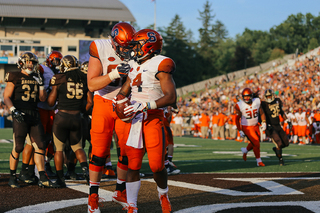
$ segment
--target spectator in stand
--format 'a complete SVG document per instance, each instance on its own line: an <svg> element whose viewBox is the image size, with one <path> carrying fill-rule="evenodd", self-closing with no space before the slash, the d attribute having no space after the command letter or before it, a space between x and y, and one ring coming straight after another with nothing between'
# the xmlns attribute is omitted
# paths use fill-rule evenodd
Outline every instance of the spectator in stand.
<svg viewBox="0 0 320 213"><path fill-rule="evenodd" d="M237 116L235 109L231 115L230 113L229 119L230 123L229 124L229 131L230 135L229 133L230 140L236 140L237 134L236 118Z"/></svg>
<svg viewBox="0 0 320 213"><path fill-rule="evenodd" d="M181 114L176 114L178 115L173 116L172 121L173 122L172 125L173 132L174 136L178 136L180 137L182 136L182 132L183 118Z"/></svg>
<svg viewBox="0 0 320 213"><path fill-rule="evenodd" d="M218 123L219 119L217 111L216 113L215 111L212 115L211 119L212 133L212 139L214 140L218 140Z"/></svg>
<svg viewBox="0 0 320 213"><path fill-rule="evenodd" d="M225 125L227 121L227 116L223 113L222 109L219 110L218 119L218 140L225 140Z"/></svg>
<svg viewBox="0 0 320 213"><path fill-rule="evenodd" d="M203 111L201 114L200 118L199 118L201 130L201 136L203 139L207 139L209 135L208 132L209 128L209 124L210 120L209 116L206 111Z"/></svg>
<svg viewBox="0 0 320 213"><path fill-rule="evenodd" d="M296 119L297 117L298 127L298 131L299 145L304 145L308 143L306 136L307 124L306 116L306 112L303 112L303 109L300 107L295 115Z"/></svg>
<svg viewBox="0 0 320 213"><path fill-rule="evenodd" d="M191 119L193 127L192 128L193 132L193 136L196 137L202 136L201 135L200 128L199 113L195 112L197 113L194 113Z"/></svg>

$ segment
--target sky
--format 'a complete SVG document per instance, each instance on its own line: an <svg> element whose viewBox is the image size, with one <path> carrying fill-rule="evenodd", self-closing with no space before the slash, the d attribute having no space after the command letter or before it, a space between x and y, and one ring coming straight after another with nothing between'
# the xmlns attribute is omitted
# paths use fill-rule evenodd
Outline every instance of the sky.
<svg viewBox="0 0 320 213"><path fill-rule="evenodd" d="M242 34L246 28L253 30L269 31L269 29L280 24L287 19L289 15L301 13L303 14L310 13L314 16L319 16L320 8L320 0L208 0L211 5L212 13L216 15L212 23L213 25L216 20L220 20L225 26L229 33L229 37L234 37L238 34ZM202 27L202 23L199 19L199 11L203 11L206 0L156 0L156 27L167 27L177 13L180 17L182 22L187 30L192 30L195 39L199 38L198 29ZM120 0L131 12L134 17L135 17L137 25L142 29L154 23L154 14L155 3L151 0Z"/></svg>

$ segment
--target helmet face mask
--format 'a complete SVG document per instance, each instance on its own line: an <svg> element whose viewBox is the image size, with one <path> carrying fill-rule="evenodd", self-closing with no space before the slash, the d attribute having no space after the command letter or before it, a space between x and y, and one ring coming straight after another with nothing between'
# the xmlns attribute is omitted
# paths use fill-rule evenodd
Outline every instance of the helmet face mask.
<svg viewBox="0 0 320 213"><path fill-rule="evenodd" d="M75 56L71 55L67 55L65 56L61 59L60 66L60 72L63 73L74 70L79 69L79 64L78 60Z"/></svg>
<svg viewBox="0 0 320 213"><path fill-rule="evenodd" d="M20 69L30 74L37 71L39 62L38 63L38 59L36 55L30 52L25 52L19 57L18 62L17 64Z"/></svg>
<svg viewBox="0 0 320 213"><path fill-rule="evenodd" d="M244 102L248 104L251 104L252 102L253 94L251 90L252 89L246 88L242 91L242 97Z"/></svg>
<svg viewBox="0 0 320 213"><path fill-rule="evenodd" d="M264 94L266 102L271 103L275 99L273 91L270 89L268 89L264 92L266 93Z"/></svg>
<svg viewBox="0 0 320 213"><path fill-rule="evenodd" d="M50 68L54 70L59 71L60 67L59 68L60 64L60 60L61 60L63 56L62 55L59 51L50 51L52 52L48 54L46 60L46 65Z"/></svg>
<svg viewBox="0 0 320 213"><path fill-rule="evenodd" d="M135 34L131 44L135 46L133 48L133 53L131 53L135 61L139 62L142 60L149 59L147 58L151 57L156 54L160 54L162 47L163 40L160 34L157 32L153 30L149 29L144 29L139 31Z"/></svg>
<svg viewBox="0 0 320 213"><path fill-rule="evenodd" d="M87 74L88 66L89 62L87 61L86 61L82 63L80 67L81 72L82 72L86 75Z"/></svg>
<svg viewBox="0 0 320 213"><path fill-rule="evenodd" d="M128 60L130 59L130 51L131 49L130 42L136 32L134 28L129 24L125 22L121 22L113 26L111 33L111 41L113 48L118 56L123 59Z"/></svg>

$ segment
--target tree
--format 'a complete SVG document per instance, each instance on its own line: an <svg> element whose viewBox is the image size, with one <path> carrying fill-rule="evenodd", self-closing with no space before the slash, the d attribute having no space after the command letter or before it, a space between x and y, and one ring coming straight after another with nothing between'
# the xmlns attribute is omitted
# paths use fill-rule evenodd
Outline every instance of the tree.
<svg viewBox="0 0 320 213"><path fill-rule="evenodd" d="M193 83L201 80L202 72L201 65L199 61L200 56L195 50L193 45L191 41L192 39L192 34L191 30L186 31L184 26L179 15L175 15L175 16L169 26L160 30L164 40L163 53L174 60L176 64L176 70L173 77L178 88L179 87Z"/></svg>

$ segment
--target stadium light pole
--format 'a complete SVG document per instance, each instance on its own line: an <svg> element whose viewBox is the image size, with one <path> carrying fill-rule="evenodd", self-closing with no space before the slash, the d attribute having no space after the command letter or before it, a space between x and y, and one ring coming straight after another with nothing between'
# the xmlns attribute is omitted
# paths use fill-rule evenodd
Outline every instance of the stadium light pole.
<svg viewBox="0 0 320 213"><path fill-rule="evenodd" d="M156 0L153 0L154 4L154 30L156 30Z"/></svg>

